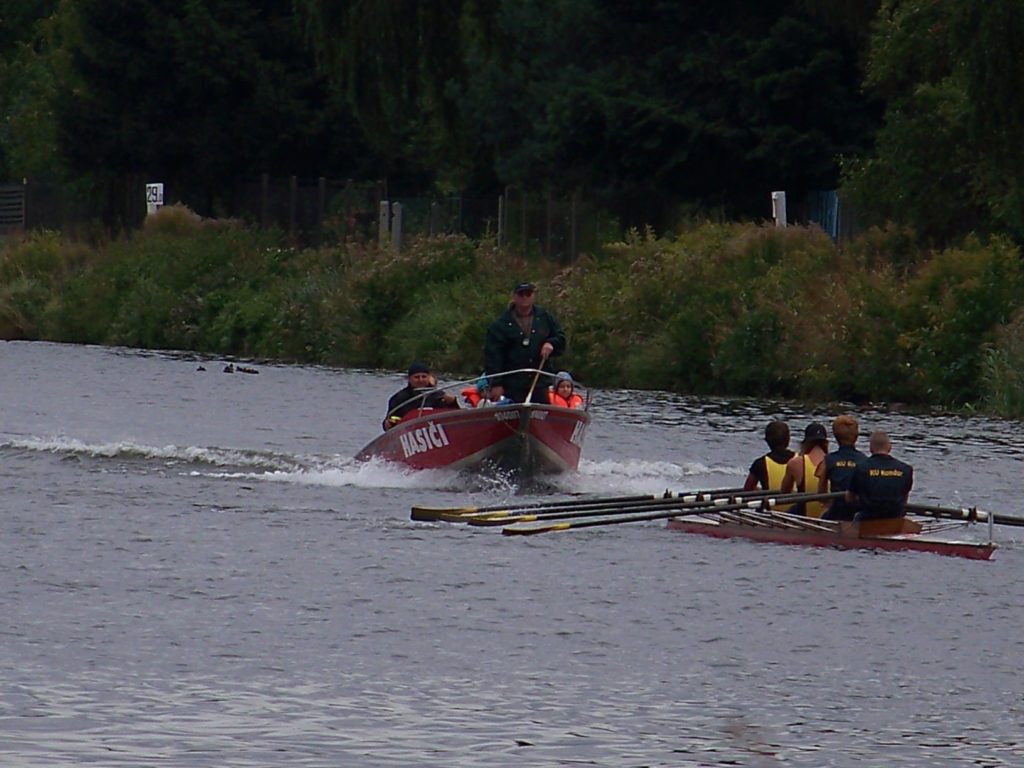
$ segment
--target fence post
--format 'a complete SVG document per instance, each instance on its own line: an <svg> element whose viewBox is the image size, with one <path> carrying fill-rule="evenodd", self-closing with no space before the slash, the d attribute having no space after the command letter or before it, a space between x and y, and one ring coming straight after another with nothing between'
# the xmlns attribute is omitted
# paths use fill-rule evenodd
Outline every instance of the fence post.
<svg viewBox="0 0 1024 768"><path fill-rule="evenodd" d="M429 218L430 218L429 227L430 236L432 237L437 234L438 230L439 206L436 200L432 201L431 200Z"/></svg>
<svg viewBox="0 0 1024 768"><path fill-rule="evenodd" d="M521 241L520 246L524 254L526 253L528 243L527 236L528 229L527 212L527 199L525 192L521 191L520 197L521 205Z"/></svg>
<svg viewBox="0 0 1024 768"><path fill-rule="evenodd" d="M569 239L570 245L568 257L568 263L574 263L577 253L577 192L574 191L571 196L570 215L570 237Z"/></svg>
<svg viewBox="0 0 1024 768"><path fill-rule="evenodd" d="M548 188L546 201L545 222L545 234L544 255L546 259L551 260L551 249L553 208L553 204L551 190Z"/></svg>
<svg viewBox="0 0 1024 768"><path fill-rule="evenodd" d="M504 196L499 194L498 201L497 228L497 246L500 250L503 244L504 206Z"/></svg>
<svg viewBox="0 0 1024 768"><path fill-rule="evenodd" d="M380 200L379 205L378 236L379 246L382 248L387 244L389 236L390 220L390 202L386 200Z"/></svg>
<svg viewBox="0 0 1024 768"><path fill-rule="evenodd" d="M296 224L297 192L297 176L291 175L289 182L289 235L293 240L295 236Z"/></svg>
<svg viewBox="0 0 1024 768"><path fill-rule="evenodd" d="M265 229L268 227L269 185L269 174L264 172L261 176L261 214L260 216L261 228Z"/></svg>
<svg viewBox="0 0 1024 768"><path fill-rule="evenodd" d="M397 202L392 204L391 209L392 216L391 221L391 242L392 250L397 253L401 250L402 240L402 207L401 203Z"/></svg>
<svg viewBox="0 0 1024 768"><path fill-rule="evenodd" d="M318 202L316 227L317 231L322 229L325 217L326 203L326 178L321 175L318 179Z"/></svg>
<svg viewBox="0 0 1024 768"><path fill-rule="evenodd" d="M771 196L773 217L777 227L785 228L787 224L786 195L785 191L772 191Z"/></svg>

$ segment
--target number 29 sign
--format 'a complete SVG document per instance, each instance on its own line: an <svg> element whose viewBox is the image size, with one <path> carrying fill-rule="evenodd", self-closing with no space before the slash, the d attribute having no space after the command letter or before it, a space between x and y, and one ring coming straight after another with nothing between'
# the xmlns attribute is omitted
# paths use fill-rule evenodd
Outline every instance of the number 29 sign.
<svg viewBox="0 0 1024 768"><path fill-rule="evenodd" d="M163 183L146 183L146 196L147 214L154 214L164 203L164 187Z"/></svg>

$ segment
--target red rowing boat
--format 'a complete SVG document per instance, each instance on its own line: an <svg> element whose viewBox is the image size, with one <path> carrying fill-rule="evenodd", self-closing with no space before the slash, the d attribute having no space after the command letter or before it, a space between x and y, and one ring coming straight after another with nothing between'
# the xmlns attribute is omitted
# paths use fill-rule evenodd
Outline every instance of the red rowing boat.
<svg viewBox="0 0 1024 768"><path fill-rule="evenodd" d="M584 437L590 418L587 408L570 408L538 403L513 403L494 407L438 409L423 408L413 411L362 449L356 456L357 461L377 458L405 465L415 469L438 469L475 470L485 466L526 476L558 473L578 468Z"/></svg>
<svg viewBox="0 0 1024 768"><path fill-rule="evenodd" d="M921 522L907 518L868 521L853 523L806 518L773 511L746 510L733 512L710 512L699 517L676 517L668 520L667 527L673 530L720 538L738 538L784 544L845 549L866 549L890 551L913 551L984 560L990 559L997 544L933 538L933 533L963 524L936 524L929 521Z"/></svg>

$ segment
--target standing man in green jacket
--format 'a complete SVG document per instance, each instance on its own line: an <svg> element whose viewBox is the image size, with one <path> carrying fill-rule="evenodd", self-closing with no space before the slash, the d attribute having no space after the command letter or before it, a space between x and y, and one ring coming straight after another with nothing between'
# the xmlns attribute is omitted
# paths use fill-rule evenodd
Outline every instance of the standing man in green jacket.
<svg viewBox="0 0 1024 768"><path fill-rule="evenodd" d="M515 285L510 306L487 330L485 345L485 374L492 382L492 391L500 389L514 401L524 402L536 377L532 374L524 373L495 378L501 372L525 368L547 369L549 358L564 353L567 338L557 320L550 312L535 304L537 289L534 283L523 280ZM546 389L546 382L539 385Z"/></svg>

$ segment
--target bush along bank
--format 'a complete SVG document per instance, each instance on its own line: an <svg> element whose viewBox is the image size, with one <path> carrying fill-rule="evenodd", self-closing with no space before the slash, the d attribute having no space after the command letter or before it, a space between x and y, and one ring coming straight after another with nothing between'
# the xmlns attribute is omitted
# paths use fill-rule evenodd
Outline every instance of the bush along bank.
<svg viewBox="0 0 1024 768"><path fill-rule="evenodd" d="M246 228L234 222L206 221L173 206L152 217L141 232L94 247L67 241L54 233L36 233L5 241L0 252L0 336L140 347L356 367L401 369L418 357L439 369L470 377L481 370L484 329L506 304L514 281L526 277L541 284L540 303L557 313L570 339L564 365L593 385L664 389L687 393L904 403L977 408L1012 417L1024 413L1024 276L1018 248L1006 240L969 240L959 247L936 252L914 249L912 235L899 229L874 230L840 249L817 229L778 229L749 224L703 224L671 238L638 232L566 267L522 259L487 242L476 244L458 236L417 240L399 254L359 242L314 250L296 250L280 235Z"/></svg>

